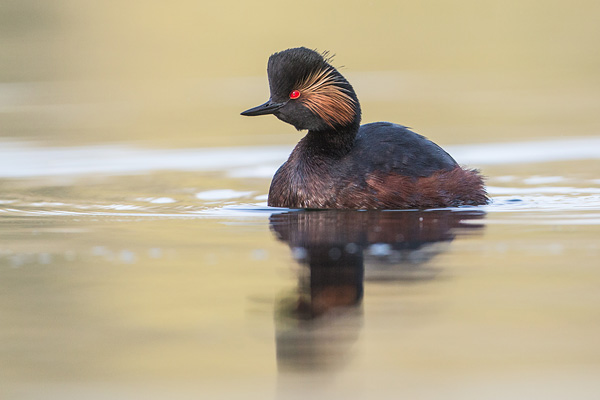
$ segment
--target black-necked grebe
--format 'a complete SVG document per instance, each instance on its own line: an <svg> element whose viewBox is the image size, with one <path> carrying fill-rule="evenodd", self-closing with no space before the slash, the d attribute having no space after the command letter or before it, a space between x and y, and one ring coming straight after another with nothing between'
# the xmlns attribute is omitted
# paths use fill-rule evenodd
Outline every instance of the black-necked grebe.
<svg viewBox="0 0 600 400"><path fill-rule="evenodd" d="M278 207L326 209L388 209L454 207L464 205L480 205L489 202L479 171L461 168L452 157L436 144L400 125L387 122L370 123L360 126L361 111L358 99L351 85L329 62L330 60L315 51L301 47L275 53L269 58L267 70L271 97L266 103L243 112L247 116L271 114L301 130L308 130L307 134L297 145L286 162L279 169L272 180L267 205Z"/></svg>

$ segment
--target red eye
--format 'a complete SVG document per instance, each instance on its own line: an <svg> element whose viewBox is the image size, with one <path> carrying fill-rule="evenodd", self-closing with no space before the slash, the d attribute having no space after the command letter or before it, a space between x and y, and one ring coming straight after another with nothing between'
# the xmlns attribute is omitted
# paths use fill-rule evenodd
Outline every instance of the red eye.
<svg viewBox="0 0 600 400"><path fill-rule="evenodd" d="M298 99L296 98L300 97L300 92L298 90L295 90L291 91L289 96L291 100L292 99Z"/></svg>

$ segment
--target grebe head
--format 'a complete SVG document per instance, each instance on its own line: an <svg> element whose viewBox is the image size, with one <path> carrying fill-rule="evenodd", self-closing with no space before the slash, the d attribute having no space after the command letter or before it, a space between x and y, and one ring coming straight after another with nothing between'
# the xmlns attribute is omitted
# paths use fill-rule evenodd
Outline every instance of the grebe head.
<svg viewBox="0 0 600 400"><path fill-rule="evenodd" d="M299 130L307 129L313 131L333 130L354 124L358 127L360 120L360 106L354 90L348 82L334 67L329 64L330 58L307 48L301 47L285 50L274 54L269 58L267 70L270 90L270 99L262 105L252 108L241 113L246 116L273 114L279 119L292 125Z"/></svg>

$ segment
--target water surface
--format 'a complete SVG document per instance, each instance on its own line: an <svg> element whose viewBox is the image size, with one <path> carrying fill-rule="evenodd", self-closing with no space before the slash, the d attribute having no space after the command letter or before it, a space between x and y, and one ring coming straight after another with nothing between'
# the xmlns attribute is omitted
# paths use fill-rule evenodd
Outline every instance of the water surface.
<svg viewBox="0 0 600 400"><path fill-rule="evenodd" d="M51 148L17 142L5 143L0 169L2 194L0 198L1 362L2 390L11 398L271 398L322 395L353 398L376 394L380 398L413 397L496 398L539 396L588 398L599 389L597 377L600 370L600 309L599 286L600 182L596 173L600 158L594 138L450 147L457 160L483 166L494 202L486 207L419 211L299 211L266 207L266 192L272 172L291 150L287 146L174 150L153 150L123 146ZM504 162L498 153L510 147L523 149L523 157L514 151Z"/></svg>

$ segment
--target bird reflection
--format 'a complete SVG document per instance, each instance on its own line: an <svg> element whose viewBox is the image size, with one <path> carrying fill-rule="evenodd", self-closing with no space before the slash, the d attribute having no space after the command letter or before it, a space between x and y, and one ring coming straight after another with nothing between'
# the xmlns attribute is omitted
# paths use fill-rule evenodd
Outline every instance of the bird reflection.
<svg viewBox="0 0 600 400"><path fill-rule="evenodd" d="M320 369L334 366L344 359L348 348L358 335L362 321L363 282L367 280L415 282L434 279L438 271L428 263L435 256L446 249L448 244L461 234L479 232L484 225L469 220L482 219L486 213L474 209L464 210L398 211L359 211L337 210L316 211L304 210L271 215L270 221L271 228L278 239L288 244L296 261L301 265L297 292L280 300L276 317L278 366L299 369Z"/></svg>

